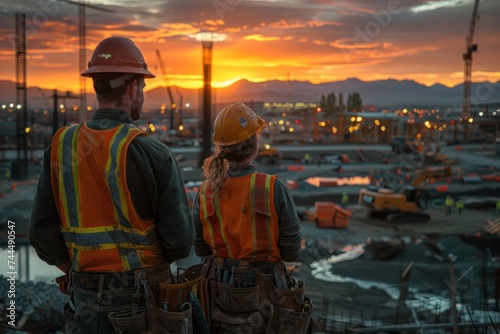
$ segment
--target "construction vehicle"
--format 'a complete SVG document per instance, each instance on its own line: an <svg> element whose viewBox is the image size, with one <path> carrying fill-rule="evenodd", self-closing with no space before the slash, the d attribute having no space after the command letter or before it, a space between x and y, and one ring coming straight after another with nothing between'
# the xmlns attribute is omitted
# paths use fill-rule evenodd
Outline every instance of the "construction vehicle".
<svg viewBox="0 0 500 334"><path fill-rule="evenodd" d="M371 208L370 217L377 218L385 217L390 223L421 222L425 222L430 220L430 215L424 212L427 208L429 197L428 193L421 185L427 180L432 179L434 180L443 179L453 176L453 171L448 165L443 167L434 167L416 172L414 177L409 186L403 187L398 193L391 189L372 187L362 188L359 193L358 202L364 206Z"/></svg>
<svg viewBox="0 0 500 334"><path fill-rule="evenodd" d="M256 160L262 164L267 165L276 163L283 157L282 153L275 148L272 148L269 144L265 144L260 147Z"/></svg>

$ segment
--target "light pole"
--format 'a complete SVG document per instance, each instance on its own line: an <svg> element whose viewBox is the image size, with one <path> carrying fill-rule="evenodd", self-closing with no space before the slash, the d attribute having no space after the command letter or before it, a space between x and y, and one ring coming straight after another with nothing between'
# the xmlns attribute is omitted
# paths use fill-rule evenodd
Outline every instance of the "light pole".
<svg viewBox="0 0 500 334"><path fill-rule="evenodd" d="M203 144L199 162L199 166L201 167L205 158L209 156L211 152L211 107L212 103L211 98L212 92L211 87L212 57L213 41L221 41L225 39L226 35L207 31L203 31L193 36L198 40L202 42L203 59L203 119L202 132Z"/></svg>

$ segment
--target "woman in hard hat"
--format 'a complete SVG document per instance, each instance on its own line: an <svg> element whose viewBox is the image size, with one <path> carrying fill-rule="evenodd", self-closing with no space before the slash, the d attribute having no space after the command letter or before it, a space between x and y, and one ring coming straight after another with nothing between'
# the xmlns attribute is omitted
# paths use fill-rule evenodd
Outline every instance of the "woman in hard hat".
<svg viewBox="0 0 500 334"><path fill-rule="evenodd" d="M282 181L275 176L258 172L252 164L258 153L260 138L259 132L264 125L264 120L244 104L240 102L225 107L216 117L214 127L213 142L216 146L215 153L204 161L203 170L206 179L202 184L194 202L193 215L196 230L195 251L198 256L213 256L211 276L213 285L208 287L211 292L211 322L213 328L224 327L231 323L236 332L239 327L255 326L255 331L300 333L308 328L312 305L304 312L304 304L303 287L288 274L283 261L295 261L298 257L301 244L301 233L300 222L291 193ZM278 292L285 291L289 294L291 289L297 289L299 296L297 305L290 304L287 308L301 310L302 316L295 317L287 323L278 319L279 312L271 312L272 308L290 302ZM248 291L239 295L245 289L255 288L254 294ZM228 305L228 300L239 301L234 305ZM260 286L267 292L263 298ZM271 291L275 292L273 297Z"/></svg>

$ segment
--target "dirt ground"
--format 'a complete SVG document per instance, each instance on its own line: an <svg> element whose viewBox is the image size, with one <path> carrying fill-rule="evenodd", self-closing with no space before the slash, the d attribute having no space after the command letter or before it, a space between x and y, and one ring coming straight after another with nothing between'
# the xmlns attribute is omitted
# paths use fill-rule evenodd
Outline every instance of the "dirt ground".
<svg viewBox="0 0 500 334"><path fill-rule="evenodd" d="M491 321L500 323L498 300L500 296L500 263L500 235L487 232L488 222L500 221L500 216L495 211L494 202L500 197L498 182L465 182L460 176L425 186L432 197L427 211L431 217L430 221L423 223L392 224L383 219L369 218L369 209L357 204L357 196L362 186L348 186L317 189L304 182L308 177L319 174L324 177L347 177L368 175L369 169L393 170L391 165L379 165L353 164L344 166L342 173L328 169L315 171L312 165L298 176L286 171L278 173L283 180L297 180L298 188L291 190L300 214L312 210L316 201L330 201L339 204L342 192L346 192L350 198L348 208L352 213L347 228L319 228L314 221L302 220L304 247L300 261L296 266L295 276L306 283L306 294L311 297L315 306L314 316L317 320L316 332L339 333L354 332L354 328L375 327L399 323L412 324L452 324L453 320L451 308L452 294L456 294L458 322L470 327L471 323L491 325ZM451 167L456 171L466 171L467 175L482 175L499 173L497 157L492 157L488 149L468 149L461 150L460 162ZM455 199L480 199L481 205L471 200L460 215L454 207L450 216L445 214L443 200L446 195L450 195ZM360 245L352 256L343 261L338 260L349 254L345 246ZM452 277L460 282L452 293ZM483 328L484 333L494 332L491 326ZM437 191L438 187L446 185L447 192ZM404 271L408 271L406 284L402 277ZM373 241L370 247L366 245L367 240ZM486 156L493 160L479 160Z"/></svg>
<svg viewBox="0 0 500 334"><path fill-rule="evenodd" d="M394 165L368 162L345 164L341 173L326 166L308 166L300 172L291 172L282 166L257 166L259 170L279 175L282 180L296 180L300 186L296 189L291 189L300 215L304 218L304 211L312 209L316 201L331 201L339 204L342 191L350 195L347 209L353 212L345 229L319 228L314 221L302 220L303 244L300 261L290 265L296 278L305 282L307 295L311 297L315 306L316 332L345 333L357 326L370 327L399 323L421 324L437 322L448 323L452 321L450 308L452 268L458 281L456 295L459 322L470 324L473 318L476 324L488 321L487 315L500 324L500 317L495 304L500 296L499 278L494 276L500 267L500 235L489 235L486 229L488 220L500 219L492 203L465 208L461 215L455 209L450 216L445 215L442 200L447 193L457 199L461 196L489 198L500 197L499 182L466 183L456 177L446 184L449 190L445 193L436 191L438 183L427 186L433 198L427 211L431 216L431 221L423 223L392 224L380 219L369 218L369 209L357 204L357 195L363 186L355 185L350 186L317 188L305 182L310 176L339 177L367 176L370 170L393 171ZM19 234L26 234L29 212L36 181L32 180L18 184L17 189L8 188L0 201L0 217L19 222ZM485 149L464 148L460 153L460 163L451 167L483 173L495 173L500 170L500 160ZM192 178L199 178L200 170L193 169L189 172ZM404 271L408 271L406 284L401 281ZM350 252L344 247L361 245ZM374 242L371 247L365 244L370 238ZM491 160L478 161L484 157Z"/></svg>

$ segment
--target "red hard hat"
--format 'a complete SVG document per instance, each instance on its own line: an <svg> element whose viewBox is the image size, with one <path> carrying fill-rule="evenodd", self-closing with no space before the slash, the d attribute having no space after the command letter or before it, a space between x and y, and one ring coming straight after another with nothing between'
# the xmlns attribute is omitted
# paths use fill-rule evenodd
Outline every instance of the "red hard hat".
<svg viewBox="0 0 500 334"><path fill-rule="evenodd" d="M153 78L156 76L148 70L148 67L141 52L137 47L130 39L122 37L110 37L101 41L96 47L89 63L88 64L88 69L80 74L85 77L90 77L94 74L103 73L124 73L141 74L145 75L145 78Z"/></svg>

